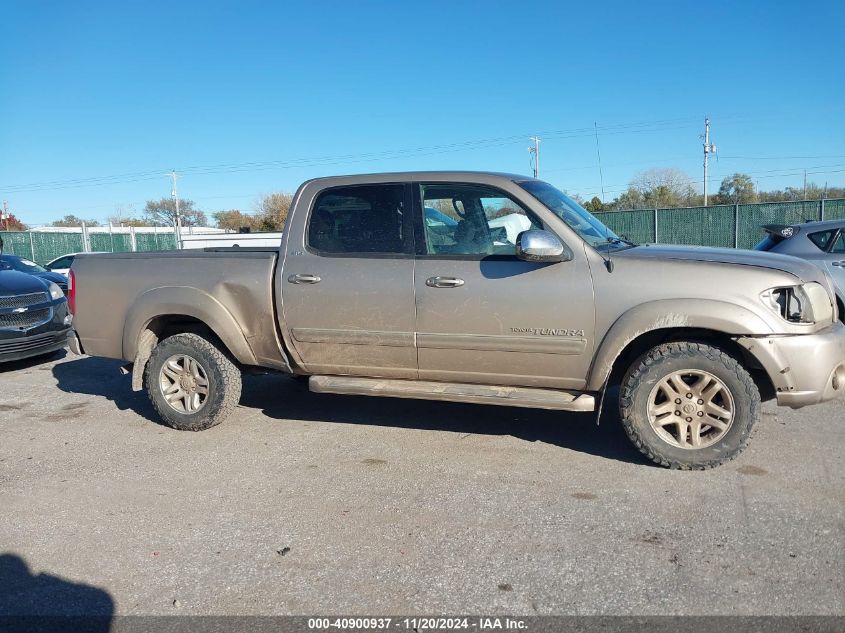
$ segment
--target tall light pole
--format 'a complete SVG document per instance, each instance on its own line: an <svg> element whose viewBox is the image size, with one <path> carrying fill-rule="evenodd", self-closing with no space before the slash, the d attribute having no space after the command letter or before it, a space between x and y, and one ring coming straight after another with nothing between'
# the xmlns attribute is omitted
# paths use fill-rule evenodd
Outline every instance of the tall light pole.
<svg viewBox="0 0 845 633"><path fill-rule="evenodd" d="M533 147L529 147L529 152L534 156L533 161L534 165L533 174L534 178L539 178L539 144L541 140L538 136L533 136L529 138L533 143Z"/></svg>
<svg viewBox="0 0 845 633"><path fill-rule="evenodd" d="M705 208L708 204L708 162L709 154L717 152L715 144L710 143L710 139L709 135L710 129L710 121L708 117L705 117L705 127L703 149L704 153L703 170L703 184L704 204Z"/></svg>
<svg viewBox="0 0 845 633"><path fill-rule="evenodd" d="M176 224L175 228L176 230L177 248L182 249L181 222L179 201L176 182L178 177L174 169L169 174L172 183L171 196L175 202Z"/></svg>

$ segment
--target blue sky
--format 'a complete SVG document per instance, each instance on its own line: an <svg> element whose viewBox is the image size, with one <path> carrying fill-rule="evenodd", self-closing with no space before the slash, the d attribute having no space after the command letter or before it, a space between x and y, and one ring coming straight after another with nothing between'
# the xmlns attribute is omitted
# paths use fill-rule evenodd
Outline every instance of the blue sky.
<svg viewBox="0 0 845 633"><path fill-rule="evenodd" d="M304 179L320 175L407 169L489 169L530 174L528 136L541 135L541 177L575 194L601 195L593 123L598 126L606 199L611 199L640 171L653 167L677 167L700 181L702 118L709 113L719 154L710 171L714 180L738 170L751 173L762 189L800 185L806 168L809 181L845 185L845 47L842 35L845 7L841 2L473 2L122 2L0 0L0 195L25 223L45 223L69 213L103 220L120 205L142 209L145 201L170 194L165 171L180 171L180 193L208 212L229 208L252 209L259 192L294 189Z"/></svg>

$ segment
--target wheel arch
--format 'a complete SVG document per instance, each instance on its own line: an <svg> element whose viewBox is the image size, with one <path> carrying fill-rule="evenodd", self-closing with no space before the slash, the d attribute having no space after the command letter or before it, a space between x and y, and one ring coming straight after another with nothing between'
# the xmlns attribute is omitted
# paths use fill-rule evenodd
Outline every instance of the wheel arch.
<svg viewBox="0 0 845 633"><path fill-rule="evenodd" d="M252 350L232 314L218 301L208 294L191 287L163 287L150 290L140 295L129 309L123 333L123 358L133 361L133 373L132 386L134 390L141 390L144 369L151 353L158 341L167 336L179 333L190 332L208 336L235 360L244 365L258 365Z"/></svg>
<svg viewBox="0 0 845 633"><path fill-rule="evenodd" d="M595 354L586 389L593 391L603 390L616 375L648 349L662 343L681 340L691 340L716 344L742 362L746 368L753 371L758 382L756 362L734 339L738 336L752 334L769 334L772 330L760 317L742 306L713 300L687 300L683 302L684 312L678 311L678 300L649 302L631 309L618 318L609 329ZM762 392L769 377L763 372L758 381Z"/></svg>

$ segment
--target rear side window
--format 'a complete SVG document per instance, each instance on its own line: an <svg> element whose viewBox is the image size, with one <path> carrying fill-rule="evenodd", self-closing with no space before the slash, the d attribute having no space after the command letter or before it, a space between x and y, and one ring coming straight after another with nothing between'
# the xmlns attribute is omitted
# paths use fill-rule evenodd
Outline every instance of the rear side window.
<svg viewBox="0 0 845 633"><path fill-rule="evenodd" d="M838 238L834 244L830 252L840 254L845 253L845 231L841 231Z"/></svg>
<svg viewBox="0 0 845 633"><path fill-rule="evenodd" d="M808 238L812 241L814 245L824 252L827 252L833 238L837 232L834 228L834 230L822 231L808 234Z"/></svg>
<svg viewBox="0 0 845 633"><path fill-rule="evenodd" d="M385 184L344 187L326 190L319 195L312 209L307 230L307 246L322 255L373 254L412 254L412 248L408 219L405 212L405 186L400 184Z"/></svg>

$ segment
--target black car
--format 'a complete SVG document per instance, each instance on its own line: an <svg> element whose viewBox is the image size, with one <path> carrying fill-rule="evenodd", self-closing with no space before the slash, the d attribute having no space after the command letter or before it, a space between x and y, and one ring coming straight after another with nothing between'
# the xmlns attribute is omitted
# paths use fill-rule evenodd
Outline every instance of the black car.
<svg viewBox="0 0 845 633"><path fill-rule="evenodd" d="M58 285L64 294L67 292L67 277L59 273L53 272L27 259L13 255L5 254L0 256L0 271L16 271L36 276Z"/></svg>
<svg viewBox="0 0 845 633"><path fill-rule="evenodd" d="M52 281L26 273L7 269L0 271L0 363L52 353L64 347L71 322L66 298L63 291Z"/></svg>

